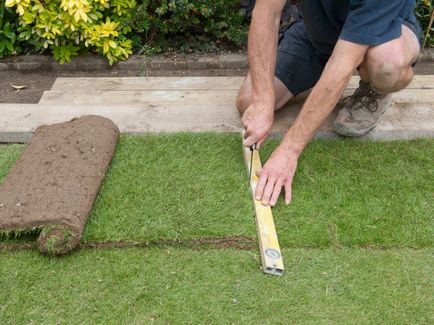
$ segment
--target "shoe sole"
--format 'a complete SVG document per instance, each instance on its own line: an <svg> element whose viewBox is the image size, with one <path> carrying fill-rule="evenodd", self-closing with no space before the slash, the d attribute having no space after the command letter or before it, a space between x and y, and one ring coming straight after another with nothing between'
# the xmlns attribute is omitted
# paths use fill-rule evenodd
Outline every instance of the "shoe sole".
<svg viewBox="0 0 434 325"><path fill-rule="evenodd" d="M376 123L370 127L370 128L362 130L356 130L356 129L345 131L337 129L334 125L333 128L332 128L334 132L340 135L348 137L360 137L366 134L376 127L377 123Z"/></svg>
<svg viewBox="0 0 434 325"><path fill-rule="evenodd" d="M358 130L354 129L351 131L347 132L339 130L338 130L334 124L332 128L334 132L340 135L350 137L360 137L366 134L376 127L376 126L382 115L386 112L390 105L392 99L391 98L387 105L387 107L379 116L377 120L370 128L362 130ZM344 129L346 128L344 127L343 127Z"/></svg>

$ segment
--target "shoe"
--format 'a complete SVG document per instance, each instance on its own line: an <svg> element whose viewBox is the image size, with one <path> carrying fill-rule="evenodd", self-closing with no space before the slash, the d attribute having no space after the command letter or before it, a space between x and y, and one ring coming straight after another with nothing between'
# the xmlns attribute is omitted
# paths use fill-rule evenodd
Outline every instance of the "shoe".
<svg viewBox="0 0 434 325"><path fill-rule="evenodd" d="M392 98L391 94L384 95L377 92L367 82L360 80L358 89L351 96L347 97L343 100L343 108L339 111L338 115L333 124L333 128L335 132L341 135L352 137L362 136L372 130L376 125L381 115L387 110Z"/></svg>

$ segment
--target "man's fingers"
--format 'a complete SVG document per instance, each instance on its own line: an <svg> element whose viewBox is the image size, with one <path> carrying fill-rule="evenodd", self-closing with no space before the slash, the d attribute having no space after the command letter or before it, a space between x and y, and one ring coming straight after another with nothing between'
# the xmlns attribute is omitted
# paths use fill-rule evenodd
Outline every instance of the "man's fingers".
<svg viewBox="0 0 434 325"><path fill-rule="evenodd" d="M260 136L257 134L249 133L248 135L247 131L244 136L243 145L247 147L248 147L256 143L256 148L259 149L264 141L266 140L267 135L261 138L257 138Z"/></svg>
<svg viewBox="0 0 434 325"><path fill-rule="evenodd" d="M292 195L292 189L291 182L286 182L284 186L285 188L285 203L286 205L290 204Z"/></svg>
<svg viewBox="0 0 434 325"><path fill-rule="evenodd" d="M282 186L282 182L278 180L275 185L274 188L269 204L273 207L275 206L278 200L281 190Z"/></svg>
<svg viewBox="0 0 434 325"><path fill-rule="evenodd" d="M265 173L261 171L260 174L260 178L257 184L255 196L255 199L259 201L260 200L262 200L264 189L265 186L267 182L267 176Z"/></svg>
<svg viewBox="0 0 434 325"><path fill-rule="evenodd" d="M264 137L260 140L257 142L257 149L260 149L261 146L266 139L266 136Z"/></svg>
<svg viewBox="0 0 434 325"><path fill-rule="evenodd" d="M262 198L262 204L264 205L268 205L270 201L271 196L273 192L276 180L273 178L268 178L267 183L264 190Z"/></svg>
<svg viewBox="0 0 434 325"><path fill-rule="evenodd" d="M243 140L243 144L245 147L249 147L256 143L256 141L253 136L250 136L248 137Z"/></svg>

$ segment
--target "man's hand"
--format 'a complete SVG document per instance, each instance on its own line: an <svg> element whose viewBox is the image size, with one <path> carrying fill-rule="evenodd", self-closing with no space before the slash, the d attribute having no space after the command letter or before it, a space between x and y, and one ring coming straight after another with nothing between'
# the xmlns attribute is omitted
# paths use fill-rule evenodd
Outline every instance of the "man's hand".
<svg viewBox="0 0 434 325"><path fill-rule="evenodd" d="M259 148L266 138L270 133L272 127L274 116L274 106L268 107L264 105L256 104L252 103L247 109L244 113L241 121L245 128L245 131L243 145L248 147L256 143L258 148Z"/></svg>
<svg viewBox="0 0 434 325"><path fill-rule="evenodd" d="M282 187L285 187L285 202L288 206L291 200L292 186L292 182L297 166L299 154L290 152L282 146L279 146L272 154L258 175L260 178L258 182L255 194L255 199L263 202L261 204L275 206L279 197Z"/></svg>

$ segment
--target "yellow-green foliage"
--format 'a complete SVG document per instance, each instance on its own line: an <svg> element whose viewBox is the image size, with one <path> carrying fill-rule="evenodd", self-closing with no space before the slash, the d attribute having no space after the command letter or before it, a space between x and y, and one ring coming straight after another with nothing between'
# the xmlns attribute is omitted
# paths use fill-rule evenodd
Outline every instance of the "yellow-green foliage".
<svg viewBox="0 0 434 325"><path fill-rule="evenodd" d="M6 0L6 7L14 7L19 15L19 39L35 47L36 51L50 49L54 57L62 63L70 61L75 56L87 49L103 55L108 59L110 65L119 60L125 60L132 52L132 41L126 36L131 30L129 21L136 6L136 0L41 0Z"/></svg>

